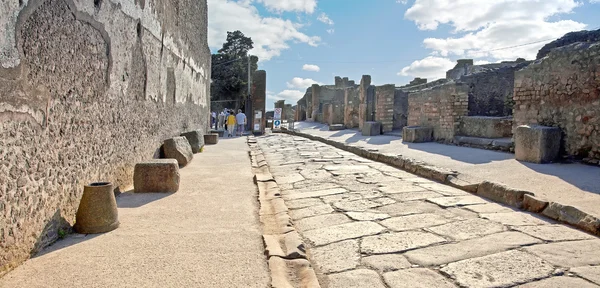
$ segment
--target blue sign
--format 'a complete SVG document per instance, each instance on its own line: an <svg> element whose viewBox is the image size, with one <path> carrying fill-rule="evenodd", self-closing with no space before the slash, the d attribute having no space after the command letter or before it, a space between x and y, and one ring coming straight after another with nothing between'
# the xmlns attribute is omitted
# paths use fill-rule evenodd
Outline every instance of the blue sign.
<svg viewBox="0 0 600 288"><path fill-rule="evenodd" d="M279 120L275 120L274 123L275 126L279 126L281 123L281 121Z"/></svg>

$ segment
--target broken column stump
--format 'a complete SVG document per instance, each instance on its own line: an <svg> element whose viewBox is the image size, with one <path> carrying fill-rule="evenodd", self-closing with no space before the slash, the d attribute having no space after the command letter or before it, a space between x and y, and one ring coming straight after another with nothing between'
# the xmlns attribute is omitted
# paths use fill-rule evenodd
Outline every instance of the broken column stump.
<svg viewBox="0 0 600 288"><path fill-rule="evenodd" d="M403 135L402 133L403 142L418 143L429 142L433 141L433 130L431 127L413 126L407 126L403 128Z"/></svg>
<svg viewBox="0 0 600 288"><path fill-rule="evenodd" d="M218 143L219 134L211 133L212 134L208 134L204 135L204 141L206 145L213 145Z"/></svg>
<svg viewBox="0 0 600 288"><path fill-rule="evenodd" d="M204 146L204 138L200 130L193 130L195 131L186 132L181 134L180 136L185 137L188 141L192 150L193 154L202 152L201 151Z"/></svg>
<svg viewBox="0 0 600 288"><path fill-rule="evenodd" d="M188 141L185 137L173 137L175 138L168 139L164 141L163 148L165 158L170 159L175 159L179 164L182 167L186 166L189 162L191 162L193 158L193 154L192 149Z"/></svg>
<svg viewBox="0 0 600 288"><path fill-rule="evenodd" d="M176 159L154 159L152 160L144 161L136 164L134 170L134 193L173 193L178 191L180 180L179 165Z"/></svg>
<svg viewBox="0 0 600 288"><path fill-rule="evenodd" d="M119 226L117 206L112 183L107 182L97 182L84 186L84 190L76 215L76 222L74 226L75 231L82 234L92 234L108 232L114 230Z"/></svg>
<svg viewBox="0 0 600 288"><path fill-rule="evenodd" d="M367 121L363 123L362 134L364 136L374 136L381 135L381 131L382 127L380 122L371 121Z"/></svg>
<svg viewBox="0 0 600 288"><path fill-rule="evenodd" d="M548 163L553 161L558 157L560 149L561 133L560 128L537 125L522 125L517 127L515 134L515 156L516 160L535 163Z"/></svg>

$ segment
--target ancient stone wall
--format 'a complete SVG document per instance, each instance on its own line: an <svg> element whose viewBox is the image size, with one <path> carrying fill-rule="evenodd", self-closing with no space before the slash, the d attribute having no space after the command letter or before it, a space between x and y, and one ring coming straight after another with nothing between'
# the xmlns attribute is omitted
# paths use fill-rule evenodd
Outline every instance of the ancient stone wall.
<svg viewBox="0 0 600 288"><path fill-rule="evenodd" d="M359 106L360 102L359 95L359 89L355 88L346 88L344 92L344 124L346 128L355 128L359 126Z"/></svg>
<svg viewBox="0 0 600 288"><path fill-rule="evenodd" d="M389 85L377 86L375 88L376 110L376 116L375 120L381 123L383 132L391 132L393 129L394 104L395 94L395 85L391 84L387 84Z"/></svg>
<svg viewBox="0 0 600 288"><path fill-rule="evenodd" d="M408 94L410 93L404 91L400 89L395 89L394 96L394 101L393 124L393 129L401 129L407 125L408 109Z"/></svg>
<svg viewBox="0 0 600 288"><path fill-rule="evenodd" d="M367 121L368 116L367 113L367 95L371 86L371 76L369 75L363 75L360 82L359 89L359 102L360 100L359 109L359 129L362 129L363 127L364 122Z"/></svg>
<svg viewBox="0 0 600 288"><path fill-rule="evenodd" d="M563 153L596 160L600 159L600 42L594 43L577 43L555 49L550 52L542 59L515 73L514 106L514 125L533 124L560 127L563 133L562 142Z"/></svg>
<svg viewBox="0 0 600 288"><path fill-rule="evenodd" d="M459 128L462 117L467 116L468 112L468 85L460 83L448 82L448 83L437 86L431 88L410 93L408 97L408 126L419 126L432 127L434 131L433 135L435 140L441 140L452 141L452 140Z"/></svg>
<svg viewBox="0 0 600 288"><path fill-rule="evenodd" d="M321 87L317 84L313 84L311 87L311 93L312 99L310 105L311 109L310 110L311 114L310 119L311 117L312 121L318 122L318 115L320 112L320 95Z"/></svg>
<svg viewBox="0 0 600 288"><path fill-rule="evenodd" d="M200 129L204 132L208 127L210 52L207 45L207 6L204 0L93 1L73 0L4 1L0 8L0 161L0 265L0 274L5 273L54 240L73 223L84 185L96 181L111 181L120 192L132 183L133 168L136 162L152 158L163 140L192 129Z"/></svg>

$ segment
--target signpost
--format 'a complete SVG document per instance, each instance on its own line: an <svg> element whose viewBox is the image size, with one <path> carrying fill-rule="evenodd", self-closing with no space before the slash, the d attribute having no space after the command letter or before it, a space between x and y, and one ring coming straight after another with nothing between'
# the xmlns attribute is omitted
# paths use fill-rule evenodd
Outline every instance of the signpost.
<svg viewBox="0 0 600 288"><path fill-rule="evenodd" d="M282 120L274 120L273 123L273 128L276 129L280 129L281 121Z"/></svg>
<svg viewBox="0 0 600 288"><path fill-rule="evenodd" d="M274 111L274 120L281 120L282 114L282 108L275 108Z"/></svg>

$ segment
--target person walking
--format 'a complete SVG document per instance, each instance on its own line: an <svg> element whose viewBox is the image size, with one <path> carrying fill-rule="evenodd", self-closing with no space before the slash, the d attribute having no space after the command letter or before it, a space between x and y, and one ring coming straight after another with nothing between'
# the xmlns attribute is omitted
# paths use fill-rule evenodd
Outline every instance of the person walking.
<svg viewBox="0 0 600 288"><path fill-rule="evenodd" d="M217 113L214 111L212 111L211 115L212 117L211 121L212 119L211 127L214 127L215 131L217 128Z"/></svg>
<svg viewBox="0 0 600 288"><path fill-rule="evenodd" d="M224 128L225 120L226 120L224 111L221 111L218 116L218 126L217 130L220 130Z"/></svg>
<svg viewBox="0 0 600 288"><path fill-rule="evenodd" d="M228 137L233 137L235 132L236 122L236 118L234 114L232 113L230 113L227 119Z"/></svg>
<svg viewBox="0 0 600 288"><path fill-rule="evenodd" d="M245 125L247 124L247 118L245 114L243 113L241 109L240 110L239 108L238 113L236 116L236 120L238 131L240 137L243 136L244 132Z"/></svg>

